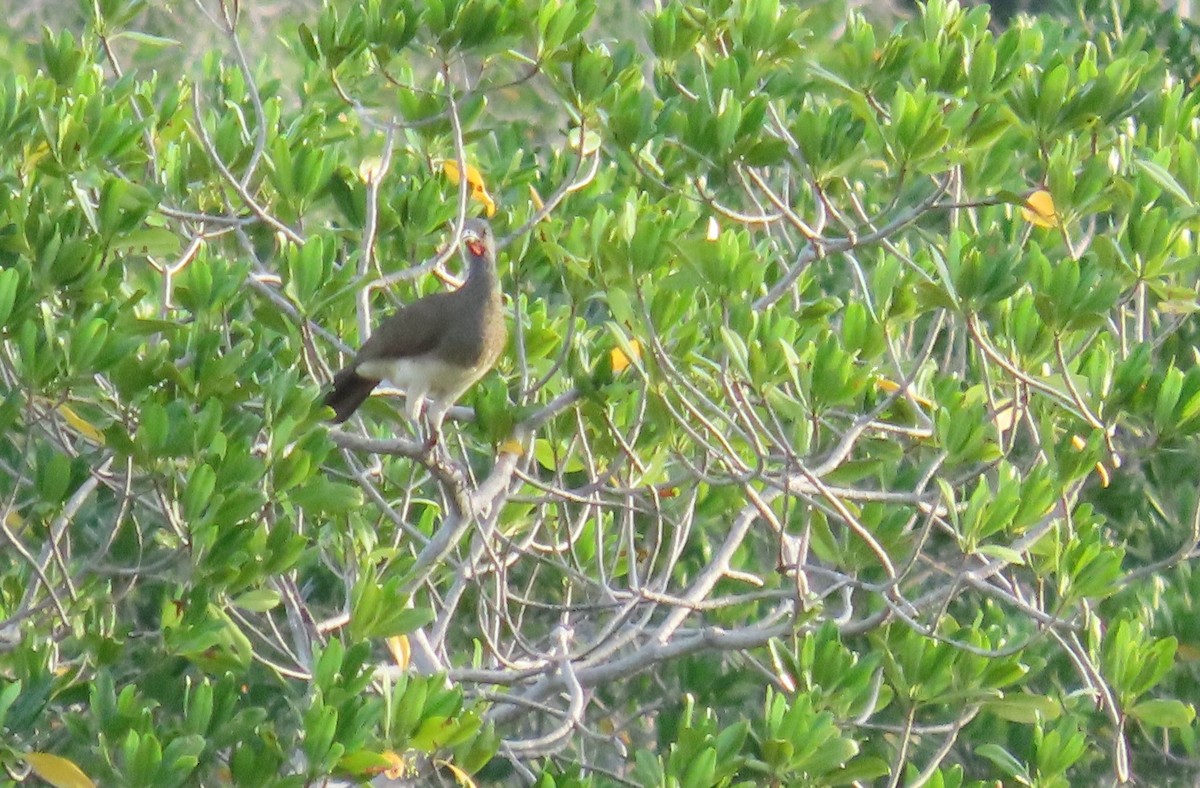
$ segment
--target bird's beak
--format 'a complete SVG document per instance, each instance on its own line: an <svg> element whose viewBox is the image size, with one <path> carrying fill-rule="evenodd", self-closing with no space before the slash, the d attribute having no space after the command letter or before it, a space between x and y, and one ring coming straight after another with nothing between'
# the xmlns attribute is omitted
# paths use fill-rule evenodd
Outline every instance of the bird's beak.
<svg viewBox="0 0 1200 788"><path fill-rule="evenodd" d="M479 238L472 237L465 240L465 242L467 247L471 254L478 257L482 257L485 256L485 245Z"/></svg>

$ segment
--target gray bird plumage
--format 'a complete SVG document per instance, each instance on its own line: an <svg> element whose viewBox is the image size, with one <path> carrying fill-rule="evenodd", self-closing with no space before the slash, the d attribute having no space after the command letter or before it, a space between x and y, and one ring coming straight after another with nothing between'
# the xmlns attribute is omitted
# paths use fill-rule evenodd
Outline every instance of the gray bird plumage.
<svg viewBox="0 0 1200 788"><path fill-rule="evenodd" d="M342 423L351 416L379 383L385 379L406 390L408 416L416 421L423 401L429 399L430 444L436 441L445 412L496 363L507 339L498 277L495 264L495 241L489 224L480 218L466 221L462 233L464 255L468 263L468 277L457 290L428 295L400 308L377 328L348 365L336 374L323 403L335 410L334 423Z"/></svg>

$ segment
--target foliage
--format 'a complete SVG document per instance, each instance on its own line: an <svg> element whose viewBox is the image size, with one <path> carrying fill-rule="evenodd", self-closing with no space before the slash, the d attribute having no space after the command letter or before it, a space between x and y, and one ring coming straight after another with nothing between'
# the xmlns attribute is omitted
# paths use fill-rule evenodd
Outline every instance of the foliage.
<svg viewBox="0 0 1200 788"><path fill-rule="evenodd" d="M995 33L985 10L934 0L892 31L830 4L802 8L772 0L712 0L623 15L588 0L339 1L283 30L267 59L231 3L203 5L202 24L224 42L192 70L159 68L181 44L147 27L141 1L97 0L86 28L46 32L0 72L0 534L0 763L58 785L309 784L396 774L416 782L593 785L1085 784L1198 771L1195 694L1200 376L1197 354L1198 99L1174 71L1193 49L1188 30L1173 30L1174 60L1157 53L1158 10L1127 0L1116 20L1083 4L1076 22L1021 19ZM375 396L346 428L328 428L320 388L383 311L442 285L426 273L454 266L452 238L464 215L496 212L511 341L499 368L465 398L443 444L426 453L393 397Z"/></svg>

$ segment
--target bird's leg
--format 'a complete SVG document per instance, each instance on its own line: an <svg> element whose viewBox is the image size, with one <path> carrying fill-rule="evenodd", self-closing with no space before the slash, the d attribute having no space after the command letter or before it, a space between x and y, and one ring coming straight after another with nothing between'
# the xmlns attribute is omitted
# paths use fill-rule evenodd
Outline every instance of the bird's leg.
<svg viewBox="0 0 1200 788"><path fill-rule="evenodd" d="M426 454L437 440L433 436L432 431L422 430L422 412L427 416L430 411L430 404L423 391L409 390L406 394L406 409L410 424L416 439L422 441Z"/></svg>
<svg viewBox="0 0 1200 788"><path fill-rule="evenodd" d="M440 442L442 435L442 422L449 406L434 400L427 403L426 416L428 427L428 435L424 443L425 453L430 452Z"/></svg>
<svg viewBox="0 0 1200 788"><path fill-rule="evenodd" d="M423 453L427 454L433 450L439 442L440 438L440 429L434 427L432 423L427 418L426 429L427 433L422 443L423 447Z"/></svg>

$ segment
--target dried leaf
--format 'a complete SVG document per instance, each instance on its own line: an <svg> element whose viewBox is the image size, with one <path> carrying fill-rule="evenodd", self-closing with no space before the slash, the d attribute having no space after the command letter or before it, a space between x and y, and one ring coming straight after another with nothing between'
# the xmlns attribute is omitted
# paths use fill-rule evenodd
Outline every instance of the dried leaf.
<svg viewBox="0 0 1200 788"><path fill-rule="evenodd" d="M89 422L82 418L66 404L60 404L57 408L58 413L62 416L69 426L86 439L97 445L105 445L105 439L103 434Z"/></svg>
<svg viewBox="0 0 1200 788"><path fill-rule="evenodd" d="M539 211L544 207L544 202L540 195L534 186L530 183L529 187L530 197L535 209Z"/></svg>
<svg viewBox="0 0 1200 788"><path fill-rule="evenodd" d="M1013 400L1007 400L999 404L993 416L993 420L998 430L1002 434L1007 433L1015 424L1018 420L1021 414Z"/></svg>
<svg viewBox="0 0 1200 788"><path fill-rule="evenodd" d="M618 374L622 372L631 365L631 360L620 347L612 349L611 354L612 370L614 374ZM635 360L641 361L641 346L639 340L630 340L629 344L634 356Z"/></svg>
<svg viewBox="0 0 1200 788"><path fill-rule="evenodd" d="M498 449L500 453L513 454L519 456L524 455L524 446L519 440L510 437L499 444Z"/></svg>
<svg viewBox="0 0 1200 788"><path fill-rule="evenodd" d="M408 775L410 770L409 764L404 757L393 751L387 751L382 754L385 759L392 763L392 767L384 771L384 775L390 779L398 780Z"/></svg>
<svg viewBox="0 0 1200 788"><path fill-rule="evenodd" d="M411 657L411 648L407 636L403 635L388 637L385 641L395 663L402 671L406 671L410 665Z"/></svg>
<svg viewBox="0 0 1200 788"><path fill-rule="evenodd" d="M1045 190L1036 190L1026 198L1026 204L1021 210L1022 217L1027 221L1037 226L1049 228L1059 226L1059 217L1051 194Z"/></svg>
<svg viewBox="0 0 1200 788"><path fill-rule="evenodd" d="M487 190L481 174L477 168L468 163L466 167L466 177L471 197L485 207L486 214L490 219L496 212L496 203L490 195ZM460 173L458 163L453 160L444 160L440 162L443 172L453 185L457 186L460 181Z"/></svg>
<svg viewBox="0 0 1200 788"><path fill-rule="evenodd" d="M900 385L894 381L886 378L876 378L876 387L880 390L888 394L894 393L900 390ZM935 403L927 398L921 396L917 394L910 389L909 392L913 401L927 408L931 409L935 407Z"/></svg>
<svg viewBox="0 0 1200 788"><path fill-rule="evenodd" d="M437 764L449 770L455 777L459 785L468 788L476 788L476 784L468 773L449 761L439 760Z"/></svg>
<svg viewBox="0 0 1200 788"><path fill-rule="evenodd" d="M35 775L55 788L95 788L95 784L84 773L78 766L68 759L48 753L30 752L25 754L24 759Z"/></svg>

